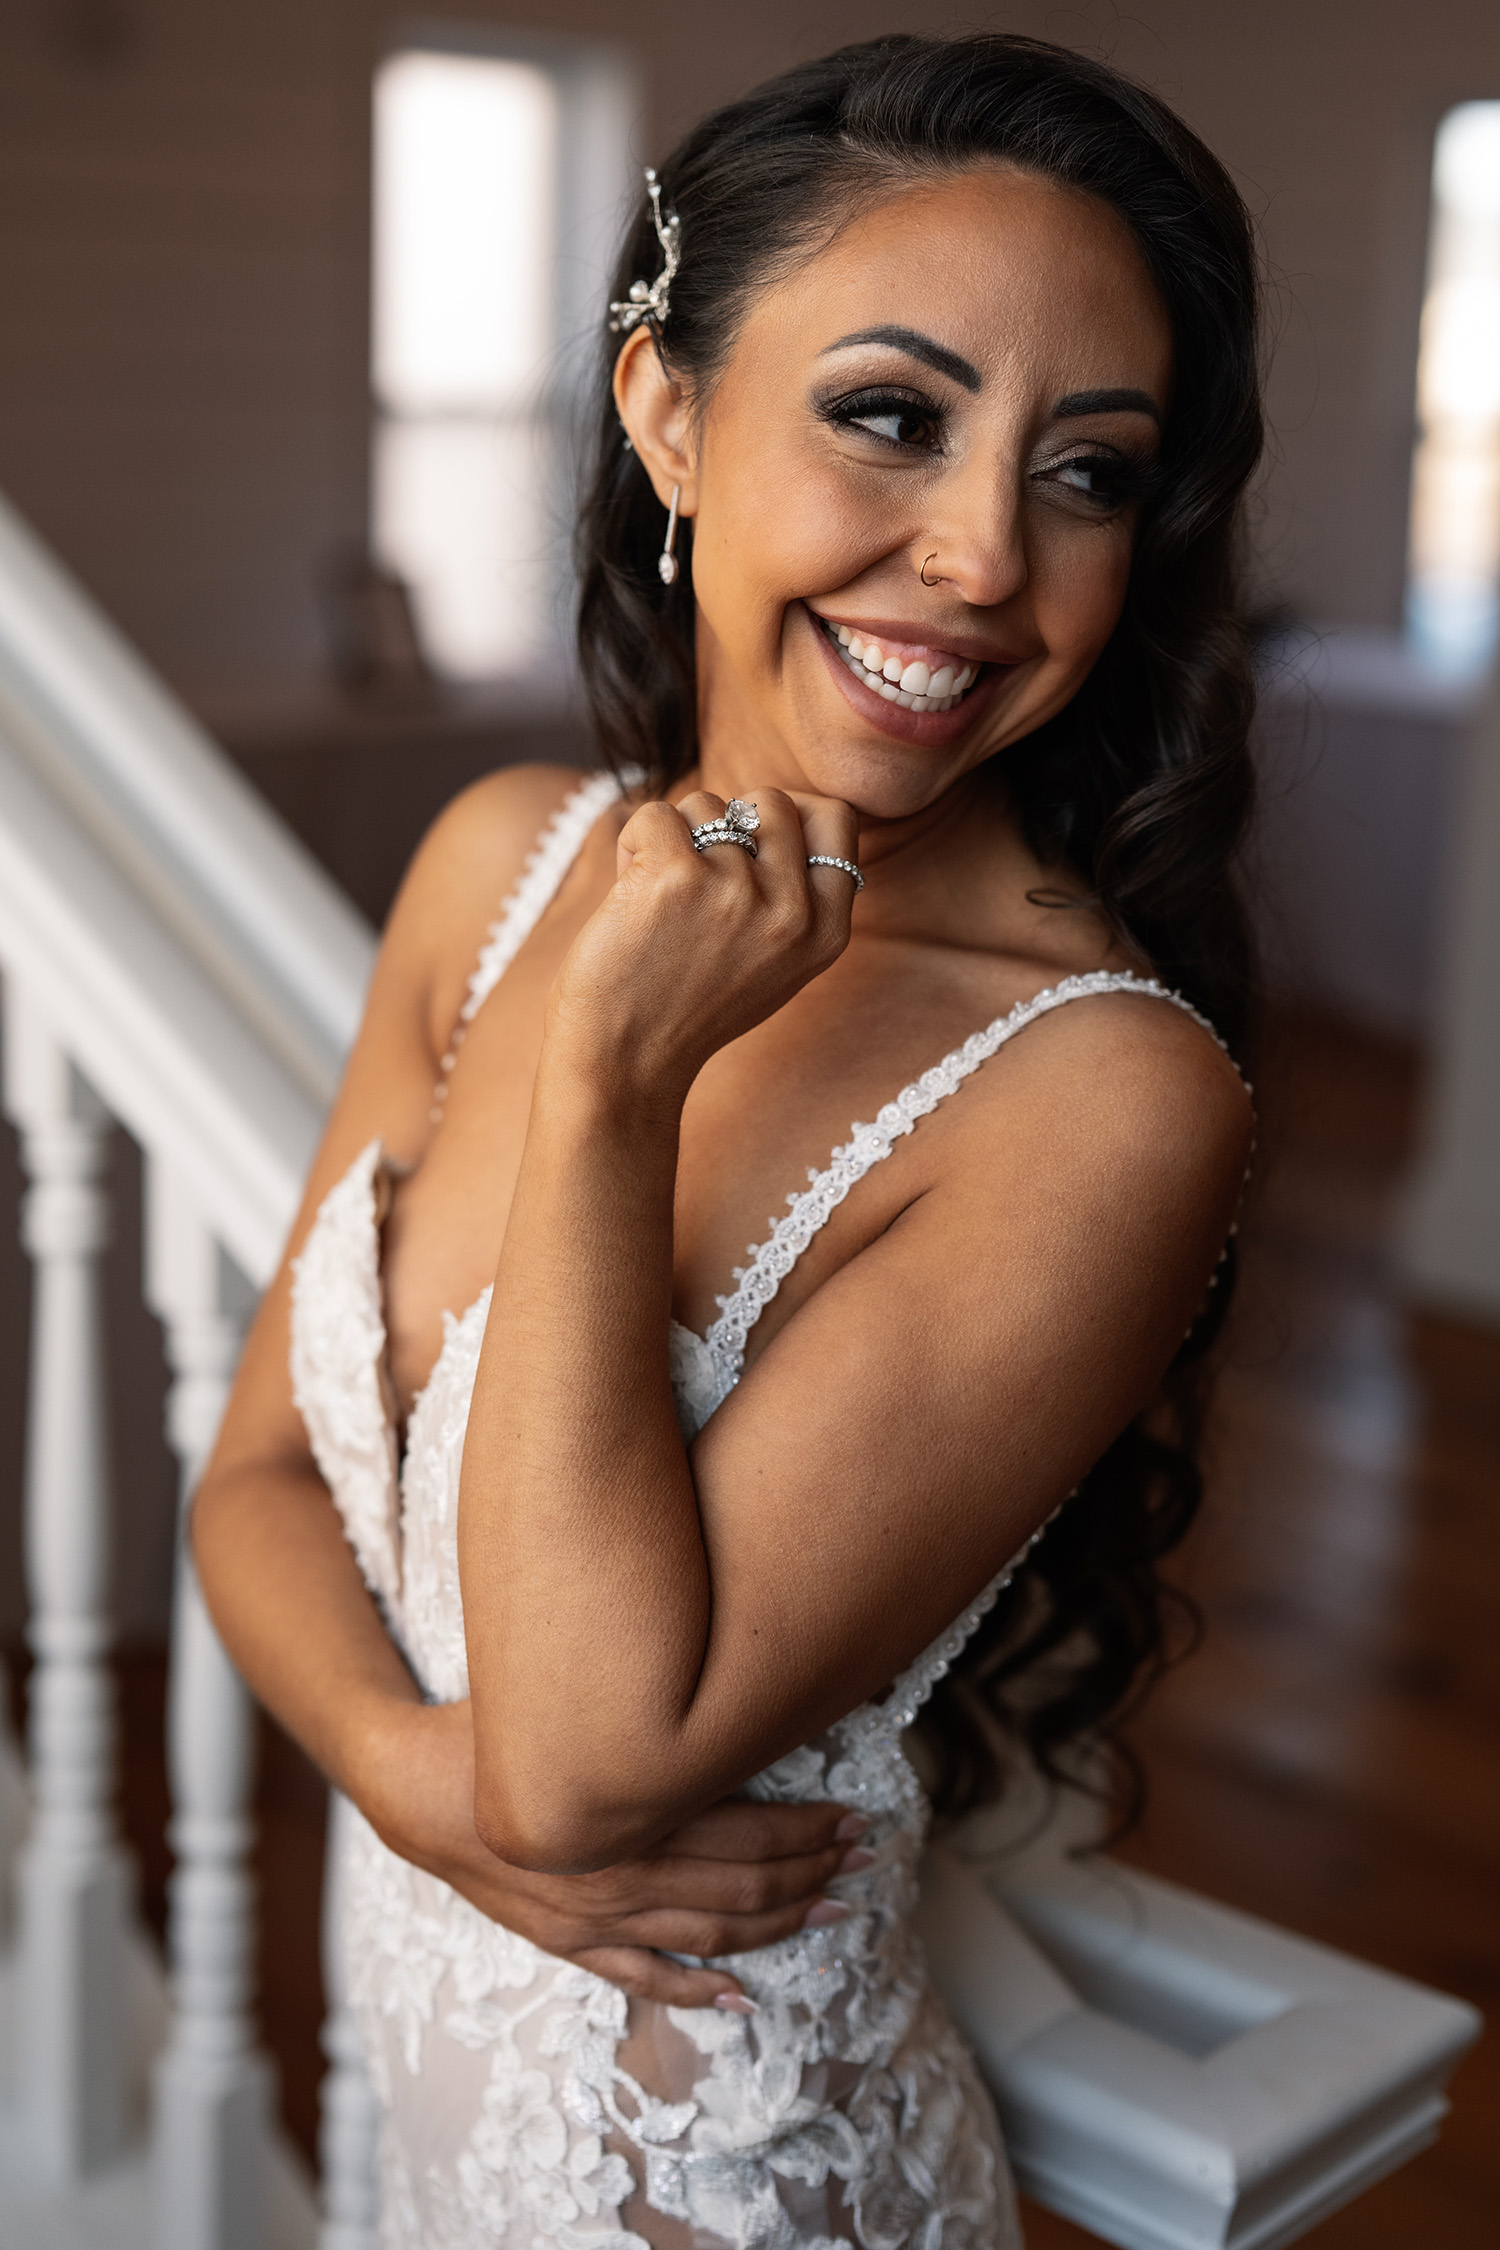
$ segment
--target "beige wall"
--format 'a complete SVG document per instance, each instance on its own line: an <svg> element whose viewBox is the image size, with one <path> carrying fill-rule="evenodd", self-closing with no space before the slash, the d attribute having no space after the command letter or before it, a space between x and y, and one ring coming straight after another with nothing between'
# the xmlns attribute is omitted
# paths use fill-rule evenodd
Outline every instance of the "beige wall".
<svg viewBox="0 0 1500 2250"><path fill-rule="evenodd" d="M173 679L210 707L241 683L315 669L322 654L316 583L327 556L362 520L368 72L392 9L374 0L14 0L0 14L0 480ZM1126 21L1105 5L980 10L972 18L1100 49L1159 88L1227 158L1260 216L1276 285L1275 456L1259 535L1266 588L1320 619L1391 623L1397 617L1428 155L1434 121L1455 98L1500 94L1500 9L1495 0L1196 0L1136 0ZM443 14L623 37L638 53L652 104L639 138L644 158L709 104L797 56L889 26L951 26L955 12L906 0L883 8L783 0L449 0Z"/></svg>

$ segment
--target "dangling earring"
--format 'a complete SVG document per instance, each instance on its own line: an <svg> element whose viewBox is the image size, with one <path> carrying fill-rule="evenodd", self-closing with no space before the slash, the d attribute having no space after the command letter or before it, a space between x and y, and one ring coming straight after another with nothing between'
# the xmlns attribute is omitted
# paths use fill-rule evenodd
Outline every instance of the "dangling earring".
<svg viewBox="0 0 1500 2250"><path fill-rule="evenodd" d="M670 587L678 578L679 566L674 554L680 495L680 485L673 486L664 544L658 566L661 579L664 585Z"/></svg>

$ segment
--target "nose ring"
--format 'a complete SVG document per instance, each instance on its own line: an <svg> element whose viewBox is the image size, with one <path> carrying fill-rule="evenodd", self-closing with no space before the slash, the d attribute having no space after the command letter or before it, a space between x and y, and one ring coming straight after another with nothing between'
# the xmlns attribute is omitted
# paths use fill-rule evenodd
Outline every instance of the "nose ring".
<svg viewBox="0 0 1500 2250"><path fill-rule="evenodd" d="M930 587L942 582L940 576L930 581L926 577L927 564L936 558L936 551L925 559L919 571L919 576L923 585Z"/></svg>

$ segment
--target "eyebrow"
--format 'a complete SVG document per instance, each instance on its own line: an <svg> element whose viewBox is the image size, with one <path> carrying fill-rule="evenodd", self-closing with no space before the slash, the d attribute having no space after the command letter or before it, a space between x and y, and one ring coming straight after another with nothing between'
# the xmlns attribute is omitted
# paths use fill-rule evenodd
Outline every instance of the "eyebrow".
<svg viewBox="0 0 1500 2250"><path fill-rule="evenodd" d="M919 332L897 325L880 325L846 335L827 347L821 356L856 345L883 344L901 351L955 381L968 391L976 393L983 387L981 373L968 360Z"/></svg>
<svg viewBox="0 0 1500 2250"><path fill-rule="evenodd" d="M1054 419L1070 419L1111 412L1136 412L1146 415L1160 427L1161 412L1149 394L1138 389L1117 388L1091 390L1068 394L1057 402L1052 411Z"/></svg>

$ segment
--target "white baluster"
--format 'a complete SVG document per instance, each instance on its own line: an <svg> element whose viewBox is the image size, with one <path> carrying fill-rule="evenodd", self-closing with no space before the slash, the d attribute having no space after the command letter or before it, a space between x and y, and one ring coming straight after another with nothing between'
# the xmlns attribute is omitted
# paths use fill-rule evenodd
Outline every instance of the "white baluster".
<svg viewBox="0 0 1500 2250"><path fill-rule="evenodd" d="M180 1542L175 1582L168 1715L168 1763L174 1811L168 1836L177 1859L168 1897L173 2014L168 2044L158 2063L154 2089L154 2250L263 2250L273 2074L256 2046L253 2010L255 1892L251 1871L254 1710L209 1621L185 1542ZM216 1434L241 1345L248 1294L176 1180L153 1160L146 1176L146 1295L163 1323L172 1375L166 1430L181 1470L182 1521Z"/></svg>
<svg viewBox="0 0 1500 2250"><path fill-rule="evenodd" d="M34 1819L17 1868L19 1958L17 2087L24 2147L41 2174L59 2182L82 2177L117 2154L127 2133L126 1951L133 1882L113 1811L117 1751L113 1683L106 1661L111 1534L100 1259L109 1237L109 1201L103 1181L109 1118L53 1037L35 999L13 979L6 990L6 1107L21 1131L22 1162L29 1183L23 1203L22 1236L34 1265L25 1486L29 1640L37 1662L31 1681L30 1730Z"/></svg>
<svg viewBox="0 0 1500 2250"><path fill-rule="evenodd" d="M347 1999L347 1972L343 1933L343 1872L350 1808L348 1801L336 1791L330 1793L323 1905L323 1964L327 2011L321 2041L330 2066L320 2089L320 2151L324 2215L318 2250L375 2250L379 2220L375 2154L380 2121L378 2104L368 2077L360 2033Z"/></svg>

